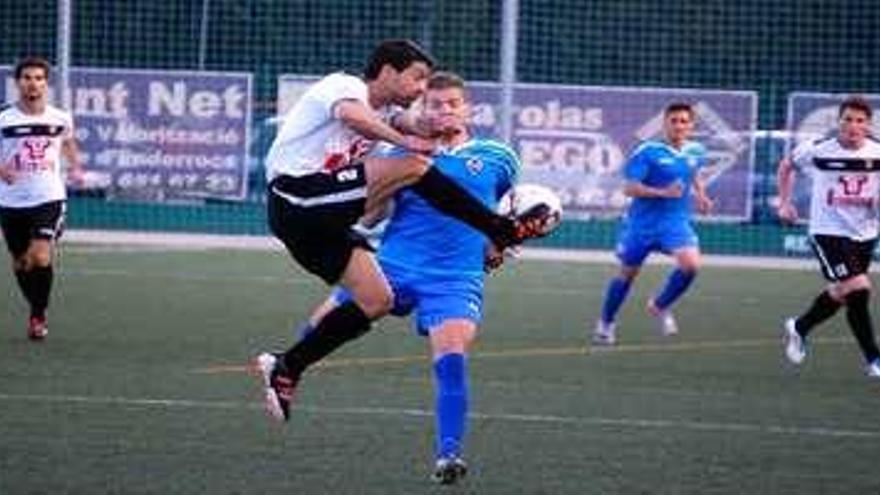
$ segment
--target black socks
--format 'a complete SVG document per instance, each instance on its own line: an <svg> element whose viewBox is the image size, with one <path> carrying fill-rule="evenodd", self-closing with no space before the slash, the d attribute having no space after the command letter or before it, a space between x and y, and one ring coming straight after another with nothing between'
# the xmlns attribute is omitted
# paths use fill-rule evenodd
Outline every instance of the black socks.
<svg viewBox="0 0 880 495"><path fill-rule="evenodd" d="M808 311L796 319L796 330L802 337L806 337L814 327L834 315L841 308L841 303L833 299L826 289L813 302Z"/></svg>
<svg viewBox="0 0 880 495"><path fill-rule="evenodd" d="M355 339L367 332L370 327L370 320L362 310L352 301L347 301L324 316L314 329L310 332L299 342L286 352L283 357L286 366L293 376L298 376L310 365L320 360L347 342Z"/></svg>
<svg viewBox="0 0 880 495"><path fill-rule="evenodd" d="M513 241L515 234L513 221L497 214L487 207L455 182L434 167L429 167L426 173L414 184L410 188L433 206L445 214L452 216L483 232L495 243L504 246L510 245Z"/></svg>
<svg viewBox="0 0 880 495"><path fill-rule="evenodd" d="M870 291L865 289L852 292L846 296L847 309L846 314L852 332L858 342L860 348L867 363L871 363L880 356L880 351L877 346L875 339L873 327L870 317L869 308Z"/></svg>
<svg viewBox="0 0 880 495"><path fill-rule="evenodd" d="M28 271L20 270L15 270L15 275L22 293L30 306L31 317L44 317L46 309L48 306L54 275L53 269L50 265L45 267L36 267Z"/></svg>

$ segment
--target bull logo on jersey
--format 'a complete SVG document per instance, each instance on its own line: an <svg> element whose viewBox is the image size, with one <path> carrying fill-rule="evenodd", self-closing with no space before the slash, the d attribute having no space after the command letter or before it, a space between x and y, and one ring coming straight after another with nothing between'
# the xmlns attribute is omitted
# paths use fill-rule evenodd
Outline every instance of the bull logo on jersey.
<svg viewBox="0 0 880 495"><path fill-rule="evenodd" d="M52 143L47 139L41 138L28 138L23 141L22 145L26 150L26 160L30 162L41 162L45 160L46 156L46 152Z"/></svg>
<svg viewBox="0 0 880 495"><path fill-rule="evenodd" d="M864 175L846 175L838 178L838 180L843 187L844 194L848 196L860 196L864 186L868 181L868 177Z"/></svg>

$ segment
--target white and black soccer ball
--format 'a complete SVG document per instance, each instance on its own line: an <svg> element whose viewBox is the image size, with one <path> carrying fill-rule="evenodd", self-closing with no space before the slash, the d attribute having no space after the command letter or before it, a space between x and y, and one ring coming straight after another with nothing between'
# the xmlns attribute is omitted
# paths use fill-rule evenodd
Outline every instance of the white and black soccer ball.
<svg viewBox="0 0 880 495"><path fill-rule="evenodd" d="M536 184L518 184L509 190L500 200L498 206L498 213L515 218L539 204L545 204L549 212L543 231L543 235L547 235L557 228L562 221L563 211L561 200L557 194L548 187Z"/></svg>

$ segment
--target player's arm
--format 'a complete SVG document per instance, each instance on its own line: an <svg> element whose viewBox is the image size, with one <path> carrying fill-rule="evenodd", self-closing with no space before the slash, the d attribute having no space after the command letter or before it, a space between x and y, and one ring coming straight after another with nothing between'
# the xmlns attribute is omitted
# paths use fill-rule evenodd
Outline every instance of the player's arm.
<svg viewBox="0 0 880 495"><path fill-rule="evenodd" d="M692 182L697 211L701 214L706 214L710 212L714 206L713 200L708 196L706 188L705 180L699 173L695 173Z"/></svg>
<svg viewBox="0 0 880 495"><path fill-rule="evenodd" d="M639 181L631 180L627 180L623 189L623 193L629 197L638 198L680 198L683 193L683 188L681 182L677 181L663 187L657 187L649 186Z"/></svg>
<svg viewBox="0 0 880 495"><path fill-rule="evenodd" d="M415 135L426 138L431 138L436 136L430 124L423 115L423 112L410 110L403 110L392 115L389 121L392 127L405 134Z"/></svg>
<svg viewBox="0 0 880 495"><path fill-rule="evenodd" d="M334 111L337 118L365 137L372 140L381 140L412 151L424 153L431 153L435 147L432 142L414 135L404 134L379 118L374 111L362 102L354 99L344 99L335 104Z"/></svg>
<svg viewBox="0 0 880 495"><path fill-rule="evenodd" d="M623 188L623 192L626 196L634 198L680 198L683 194L683 186L678 180L664 187L656 187L647 185L643 182L648 175L650 164L650 159L647 155L644 148L641 148L633 154L624 167L624 173L625 183Z"/></svg>
<svg viewBox="0 0 880 495"><path fill-rule="evenodd" d="M6 162L0 163L0 181L1 181L7 184L11 184L15 182L17 175L13 166L13 161L16 159L16 155L13 154ZM0 144L2 144L3 139L0 135Z"/></svg>
<svg viewBox="0 0 880 495"><path fill-rule="evenodd" d="M75 184L82 185L84 178L84 173L79 151L78 145L72 131L61 141L61 153L66 163L68 176Z"/></svg>
<svg viewBox="0 0 880 495"><path fill-rule="evenodd" d="M779 197L779 204L777 208L777 213L780 219L786 222L794 222L797 218L797 211L792 202L792 198L795 182L795 170L793 158L787 155L780 162L777 171L777 186Z"/></svg>
<svg viewBox="0 0 880 495"><path fill-rule="evenodd" d="M14 170L12 163L14 157L7 162L0 165L0 180L8 184L12 184L15 180L17 175Z"/></svg>

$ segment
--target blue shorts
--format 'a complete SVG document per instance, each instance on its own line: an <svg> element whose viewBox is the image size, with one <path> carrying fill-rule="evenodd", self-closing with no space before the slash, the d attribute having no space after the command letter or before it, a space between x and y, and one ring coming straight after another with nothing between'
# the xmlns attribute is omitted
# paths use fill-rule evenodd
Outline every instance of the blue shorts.
<svg viewBox="0 0 880 495"><path fill-rule="evenodd" d="M482 318L483 290L484 282L482 276L443 275L414 273L410 270L398 268L385 264L382 268L391 286L394 297L394 302L391 314L397 316L406 316L414 313L415 330L421 335L427 335L445 321L451 319L468 319L478 326ZM333 291L332 296L338 304L352 299L350 294L345 288L337 287Z"/></svg>
<svg viewBox="0 0 880 495"><path fill-rule="evenodd" d="M650 253L659 252L670 254L679 249L694 246L698 246L699 240L697 235L690 223L667 224L659 228L644 229L622 224L618 237L616 248L616 255L624 265L632 267L641 265Z"/></svg>

